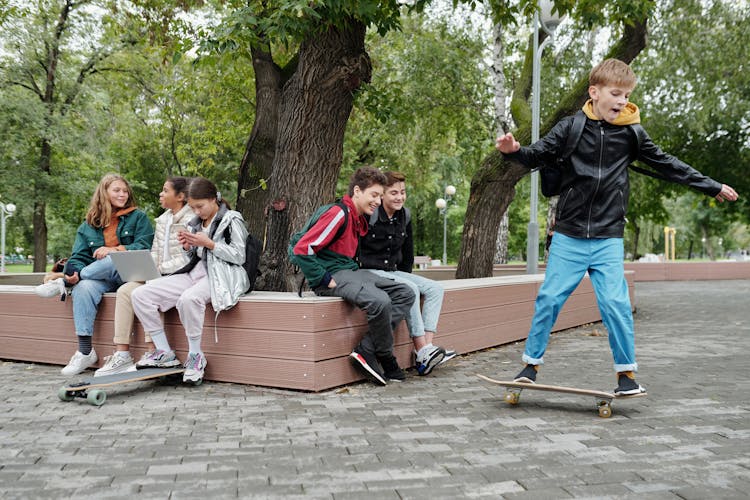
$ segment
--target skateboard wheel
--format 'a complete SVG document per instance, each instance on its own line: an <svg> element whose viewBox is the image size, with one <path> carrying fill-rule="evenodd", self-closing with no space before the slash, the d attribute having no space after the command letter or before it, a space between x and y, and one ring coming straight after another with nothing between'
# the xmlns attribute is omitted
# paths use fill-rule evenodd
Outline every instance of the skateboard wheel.
<svg viewBox="0 0 750 500"><path fill-rule="evenodd" d="M202 384L203 380L204 379L199 379L191 382L193 386L200 386Z"/></svg>
<svg viewBox="0 0 750 500"><path fill-rule="evenodd" d="M519 400L519 395L515 393L510 392L506 392L508 393L505 393L504 398L505 402L512 405L518 404Z"/></svg>
<svg viewBox="0 0 750 500"><path fill-rule="evenodd" d="M601 405L599 408L599 416L602 418L608 418L612 416L612 411L610 406L608 405Z"/></svg>
<svg viewBox="0 0 750 500"><path fill-rule="evenodd" d="M106 400L106 392L103 390L97 389L89 391L87 396L87 400L90 404L95 406L99 406L103 405Z"/></svg>
<svg viewBox="0 0 750 500"><path fill-rule="evenodd" d="M60 400L65 401L72 401L74 398L73 394L68 391L67 391L65 387L61 387L58 391L58 396Z"/></svg>

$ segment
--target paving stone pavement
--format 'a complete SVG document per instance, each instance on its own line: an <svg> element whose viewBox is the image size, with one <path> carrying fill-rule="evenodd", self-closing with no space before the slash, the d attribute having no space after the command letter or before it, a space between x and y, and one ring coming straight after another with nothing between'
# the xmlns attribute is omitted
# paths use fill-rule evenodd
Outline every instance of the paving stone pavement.
<svg viewBox="0 0 750 500"><path fill-rule="evenodd" d="M636 332L639 363L638 381L648 388L648 397L614 402L612 418L598 418L593 398L526 391L517 407L504 404L501 389L476 379L475 373L507 379L519 369L522 342L461 356L423 378L410 371L406 382L381 388L365 383L316 394L219 383L190 387L148 382L116 388L101 408L82 401L61 402L55 394L64 381L57 366L0 361L0 499L64 498L215 498L416 499L450 498L537 499L580 498L687 499L750 498L750 386L746 356L750 349L750 281L637 283L636 288ZM605 329L599 323L553 334L539 382L612 391L615 383Z"/></svg>

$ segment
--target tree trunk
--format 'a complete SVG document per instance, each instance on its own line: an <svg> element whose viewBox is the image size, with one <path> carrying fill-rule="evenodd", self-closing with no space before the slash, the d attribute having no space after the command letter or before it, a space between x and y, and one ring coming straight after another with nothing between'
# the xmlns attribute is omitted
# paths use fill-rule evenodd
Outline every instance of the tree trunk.
<svg viewBox="0 0 750 500"><path fill-rule="evenodd" d="M276 151L273 161L273 171L269 181L269 199L266 248L262 259L263 273L263 289L285 291L294 289L296 280L287 259L287 247L290 234L298 229L319 205L333 200L343 155L343 142L345 129L353 104L354 93L364 82L370 82L372 69L370 60L364 46L365 26L352 20L345 29L331 28L303 42L299 51L299 61L295 72L283 88L280 102Z"/></svg>
<svg viewBox="0 0 750 500"><path fill-rule="evenodd" d="M283 85L285 81L280 67L274 63L269 43L251 48L255 79L255 118L250 136L246 144L245 152L240 163L236 207L246 220L249 231L263 241L266 236L266 219L265 214L269 201L269 192L266 186L271 176L277 140L278 117Z"/></svg>
<svg viewBox="0 0 750 500"><path fill-rule="evenodd" d="M47 182L50 172L51 144L47 138L41 140L40 149L40 156L38 174L33 180L34 186L34 209L32 217L32 223L33 243L34 247L33 254L34 258L33 267L33 272L45 272L47 263L48 231L46 223L46 198L48 193Z"/></svg>
<svg viewBox="0 0 750 500"><path fill-rule="evenodd" d="M462 239L462 243L456 278L475 278L492 276L492 263L495 250L495 242L501 217L515 196L515 185L529 170L506 161L498 151L493 151L484 161L471 181L471 190L467 208ZM518 127L514 134L520 144L528 144L530 139L530 110L528 100L531 84L532 50L528 48L522 73L514 90L511 112ZM621 38L610 51L607 57L618 58L629 64L644 47L647 29L645 20L625 26ZM572 114L583 105L588 97L588 76L580 79L566 94L561 96L558 107L542 125L540 133L544 134L562 118Z"/></svg>
<svg viewBox="0 0 750 500"><path fill-rule="evenodd" d="M638 256L638 247L640 238L641 228L635 220L633 223L634 232L633 230L634 236L632 256L633 254L632 261L636 261L639 257Z"/></svg>
<svg viewBox="0 0 750 500"><path fill-rule="evenodd" d="M493 63L491 69L493 78L496 133L497 136L504 134L510 129L508 121L506 105L506 80L504 72L504 58L503 25L499 23L494 24L493 51ZM497 235L494 263L506 264L508 260L508 251L509 229L508 222L509 218L506 210L502 216Z"/></svg>

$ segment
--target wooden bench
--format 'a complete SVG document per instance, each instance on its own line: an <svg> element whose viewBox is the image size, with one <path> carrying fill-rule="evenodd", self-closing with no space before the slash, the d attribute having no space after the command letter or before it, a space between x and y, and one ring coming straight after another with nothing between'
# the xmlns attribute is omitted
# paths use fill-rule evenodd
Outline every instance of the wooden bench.
<svg viewBox="0 0 750 500"><path fill-rule="evenodd" d="M208 360L205 379L309 391L320 391L347 384L364 378L351 366L348 355L367 329L365 314L340 299L305 295L300 298L294 293L254 292L241 299L237 306L220 314L216 323L218 342L214 340L214 314L210 307L207 311L202 345ZM527 334L538 288L542 281L542 275L522 275L491 278L443 281L446 292L435 343L465 353L524 339ZM0 285L0 358L65 365L77 347L72 318L72 300L62 301L35 296L32 286ZM590 282L585 278L564 307L554 328L559 330L597 321L600 317ZM113 322L115 295L110 293L103 298L95 325L94 346L101 360L112 352ZM176 312L172 310L166 314L166 331L180 359L186 356L187 342ZM395 352L399 362L404 367L413 365L412 344L403 323L395 333ZM134 356L140 357L145 348L142 328L137 324L131 346ZM627 273L632 298L634 292L633 273Z"/></svg>
<svg viewBox="0 0 750 500"><path fill-rule="evenodd" d="M414 266L415 266L419 269L426 269L427 267L431 262L431 257L427 256L415 256L414 259Z"/></svg>

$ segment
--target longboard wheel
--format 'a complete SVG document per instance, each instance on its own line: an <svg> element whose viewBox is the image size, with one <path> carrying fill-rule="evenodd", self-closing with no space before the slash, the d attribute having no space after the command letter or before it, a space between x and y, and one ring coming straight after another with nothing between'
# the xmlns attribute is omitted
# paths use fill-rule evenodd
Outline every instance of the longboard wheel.
<svg viewBox="0 0 750 500"><path fill-rule="evenodd" d="M504 396L504 399L506 403L513 405L518 404L520 395L518 393L510 392L506 392Z"/></svg>
<svg viewBox="0 0 750 500"><path fill-rule="evenodd" d="M602 418L608 418L612 416L612 413L611 406L607 404L606 404L599 406L599 416Z"/></svg>
<svg viewBox="0 0 750 500"><path fill-rule="evenodd" d="M90 404L95 406L99 406L103 405L106 400L106 391L99 389L94 389L89 391L87 396L87 400Z"/></svg>
<svg viewBox="0 0 750 500"><path fill-rule="evenodd" d="M72 401L74 398L73 394L71 393L63 386L58 391L58 396L60 400L68 402L68 401Z"/></svg>

